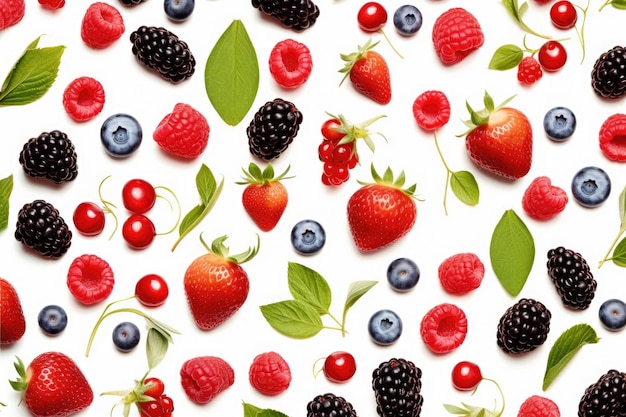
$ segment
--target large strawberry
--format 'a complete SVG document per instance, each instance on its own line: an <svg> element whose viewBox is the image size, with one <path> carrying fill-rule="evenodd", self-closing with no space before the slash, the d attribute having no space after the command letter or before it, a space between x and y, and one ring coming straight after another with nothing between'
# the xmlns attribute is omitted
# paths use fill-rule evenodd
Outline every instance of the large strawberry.
<svg viewBox="0 0 626 417"><path fill-rule="evenodd" d="M357 52L353 52L349 54L340 54L341 59L345 62L344 67L338 71L345 74L340 85L349 77L355 89L362 94L380 104L388 104L392 97L389 67L384 57L371 49L379 43L377 42L372 44L369 39L363 46L359 46Z"/></svg>
<svg viewBox="0 0 626 417"><path fill-rule="evenodd" d="M511 98L496 107L490 95L485 92L484 99L485 108L479 111L475 111L467 104L471 119L465 123L470 128L466 133L466 148L469 156L476 165L487 171L508 179L518 179L524 176L529 172L532 161L533 139L532 127L526 115L519 110L511 107L505 107Z"/></svg>
<svg viewBox="0 0 626 417"><path fill-rule="evenodd" d="M21 303L18 295L13 285L3 278L0 278L0 344L7 345L17 342L25 333L26 324Z"/></svg>
<svg viewBox="0 0 626 417"><path fill-rule="evenodd" d="M391 244L403 237L413 228L417 215L417 209L414 193L416 188L415 184L407 188L403 188L405 180L404 171L396 179L389 167L381 178L372 164L371 170L374 183L364 183L350 198L347 205L347 214L349 226L355 244L361 251L373 251Z"/></svg>
<svg viewBox="0 0 626 417"><path fill-rule="evenodd" d="M262 171L259 166L254 163L250 163L248 170L243 170L244 174L243 181L237 182L237 184L246 185L242 195L242 203L245 210L259 228L264 231L270 231L275 227L282 216L287 206L288 200L288 194L286 189L280 181L286 178L289 167L279 176L275 177L273 167L270 163Z"/></svg>
<svg viewBox="0 0 626 417"><path fill-rule="evenodd" d="M34 417L66 417L77 413L88 407L92 403L94 396L93 392L86 378L76 363L68 356L59 352L45 352L34 358L27 368L19 357L14 364L19 376L16 380L10 380L11 386L17 391L22 392L24 402L27 408Z"/></svg>
<svg viewBox="0 0 626 417"><path fill-rule="evenodd" d="M223 244L228 236L220 236L213 241L210 248L202 241L209 252L196 258L188 267L184 276L184 289L190 310L198 328L205 330L211 330L224 322L238 311L247 298L249 290L249 277L241 265L250 260L258 253L259 244L238 255L229 255L229 249Z"/></svg>

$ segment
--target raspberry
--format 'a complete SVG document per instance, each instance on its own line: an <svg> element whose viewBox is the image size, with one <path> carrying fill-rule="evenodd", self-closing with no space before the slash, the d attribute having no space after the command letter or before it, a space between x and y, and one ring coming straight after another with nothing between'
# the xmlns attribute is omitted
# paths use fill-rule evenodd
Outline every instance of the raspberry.
<svg viewBox="0 0 626 417"><path fill-rule="evenodd" d="M298 87L307 81L312 71L312 58L308 47L304 44L291 39L286 39L277 43L271 51L269 59L269 70L274 79L281 87L290 89Z"/></svg>
<svg viewBox="0 0 626 417"><path fill-rule="evenodd" d="M124 22L120 13L115 7L103 2L95 2L88 7L83 18L81 26L81 36L84 42L90 47L96 49L101 49L109 46L121 37L125 30Z"/></svg>
<svg viewBox="0 0 626 417"><path fill-rule="evenodd" d="M192 159L197 157L205 150L208 143L210 128L206 118L198 111L189 105L182 103L177 103L172 112L164 117L156 128L153 134L153 138L162 149L168 153L175 156L187 159Z"/></svg>
<svg viewBox="0 0 626 417"><path fill-rule="evenodd" d="M109 264L103 259L95 255L85 254L73 260L68 270L66 283L71 294L81 303L85 305L90 305L98 303L104 300L111 294L115 282L114 278L114 274Z"/></svg>
<svg viewBox="0 0 626 417"><path fill-rule="evenodd" d="M445 65L451 65L459 62L472 52L482 46L484 42L484 36L480 25L476 18L469 12L463 8L457 7L448 10L440 15L435 21L432 32L432 38L436 54Z"/></svg>
<svg viewBox="0 0 626 417"><path fill-rule="evenodd" d="M565 191L561 188L551 185L551 180L545 176L541 176L534 179L523 194L522 201L522 206L525 212L531 217L537 220L548 220L555 216L562 211L563 211L568 201L568 197Z"/></svg>
<svg viewBox="0 0 626 417"><path fill-rule="evenodd" d="M205 404L211 401L219 394L234 384L234 369L225 361L219 357L211 356L201 356L190 359L183 363L180 371L181 381L181 385L189 399L196 404Z"/></svg>
<svg viewBox="0 0 626 417"><path fill-rule="evenodd" d="M0 0L0 31L3 30L20 22L24 16L25 12L25 0Z"/></svg>
<svg viewBox="0 0 626 417"><path fill-rule="evenodd" d="M85 76L82 76L71 81L63 92L63 105L68 115L74 120L78 122L84 122L92 119L102 111L105 100L105 93L103 87L100 82L93 78Z"/></svg>
<svg viewBox="0 0 626 417"><path fill-rule="evenodd" d="M600 149L607 158L613 161L622 162L626 162L626 114L617 113L608 117L601 126L599 136Z"/></svg>
<svg viewBox="0 0 626 417"><path fill-rule="evenodd" d="M282 356L275 352L266 352L258 355L254 358L249 370L249 380L251 385L261 393L269 396L278 394L284 391L289 387L292 378L290 369L288 364Z"/></svg>
<svg viewBox="0 0 626 417"><path fill-rule="evenodd" d="M459 253L444 260L440 265L438 269L438 275L442 286L446 292L456 295L463 295L479 287L484 276L485 269L483 264L476 254L472 253Z"/></svg>
<svg viewBox="0 0 626 417"><path fill-rule="evenodd" d="M50 10L56 10L62 8L65 4L65 0L38 0L39 4L43 7Z"/></svg>
<svg viewBox="0 0 626 417"><path fill-rule="evenodd" d="M536 395L534 395L527 398L521 405L518 412L517 417L560 417L560 412L558 406L551 399Z"/></svg>
<svg viewBox="0 0 626 417"><path fill-rule="evenodd" d="M531 85L540 80L543 74L543 71L539 62L535 58L531 56L527 56L522 59L518 65L518 69L517 76L519 82L525 85Z"/></svg>
<svg viewBox="0 0 626 417"><path fill-rule="evenodd" d="M423 129L427 131L433 131L443 126L449 121L451 109L450 104L445 94L441 91L429 90L419 95L415 100L412 107L413 115L418 125Z"/></svg>
<svg viewBox="0 0 626 417"><path fill-rule="evenodd" d="M454 304L446 303L442 303L429 310L422 319L420 326L420 332L422 339L426 345L432 352L440 354L449 352L460 346L466 337L468 327L467 322L467 318L463 310Z"/></svg>

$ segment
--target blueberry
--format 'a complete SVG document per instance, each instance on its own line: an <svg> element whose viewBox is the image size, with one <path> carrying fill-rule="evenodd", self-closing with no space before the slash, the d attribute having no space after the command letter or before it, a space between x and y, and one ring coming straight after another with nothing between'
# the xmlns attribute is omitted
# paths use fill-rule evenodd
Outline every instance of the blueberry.
<svg viewBox="0 0 626 417"><path fill-rule="evenodd" d="M626 326L626 303L618 299L609 299L602 303L599 309L599 319L606 329L612 331L616 331L620 330Z"/></svg>
<svg viewBox="0 0 626 417"><path fill-rule="evenodd" d="M571 186L574 199L583 206L592 208L601 205L609 196L611 189L611 182L607 173L601 168L593 166L589 166L581 169L577 172L573 178Z"/></svg>
<svg viewBox="0 0 626 417"><path fill-rule="evenodd" d="M393 22L396 29L401 35L409 36L413 35L421 28L423 20L420 10L416 7L412 5L403 5L396 10L393 16Z"/></svg>
<svg viewBox="0 0 626 417"><path fill-rule="evenodd" d="M134 323L130 322L122 322L117 325L114 329L112 335L112 339L114 344L120 351L124 352L128 352L135 348L138 344L140 340L140 332L138 327Z"/></svg>
<svg viewBox="0 0 626 417"><path fill-rule="evenodd" d="M195 5L195 0L164 0L164 9L165 13L169 19L179 22L188 19L191 15L194 9Z"/></svg>
<svg viewBox="0 0 626 417"><path fill-rule="evenodd" d="M46 335L53 336L57 335L63 331L66 328L68 319L66 312L63 308L57 305L48 305L40 310L38 317L38 323L40 328Z"/></svg>
<svg viewBox="0 0 626 417"><path fill-rule="evenodd" d="M368 326L369 333L372 339L376 344L383 345L388 345L392 344L401 336L402 330L402 322L399 316L393 311L386 309L382 309L373 314L370 319Z"/></svg>
<svg viewBox="0 0 626 417"><path fill-rule="evenodd" d="M114 157L124 157L128 156L137 150L141 143L142 139L142 129L137 119L130 115L122 113L110 115L103 123L100 131L101 141L104 146L107 153Z"/></svg>
<svg viewBox="0 0 626 417"><path fill-rule="evenodd" d="M389 264L387 271L387 280L393 289L400 292L404 292L413 288L418 283L420 276L420 270L416 263L410 259L406 258L397 258Z"/></svg>
<svg viewBox="0 0 626 417"><path fill-rule="evenodd" d="M313 254L321 250L325 243L326 239L325 231L321 224L314 220L307 219L299 221L292 229L291 234L291 242L295 250L301 254L306 255Z"/></svg>
<svg viewBox="0 0 626 417"><path fill-rule="evenodd" d="M551 109L545 114L543 122L544 129L549 138L554 141L560 142L569 139L576 129L576 118L573 112L568 108L559 106Z"/></svg>

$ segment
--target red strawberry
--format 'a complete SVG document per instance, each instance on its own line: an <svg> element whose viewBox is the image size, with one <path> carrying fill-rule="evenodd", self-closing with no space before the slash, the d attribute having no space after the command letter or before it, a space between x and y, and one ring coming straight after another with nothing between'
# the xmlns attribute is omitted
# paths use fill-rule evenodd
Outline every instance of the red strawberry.
<svg viewBox="0 0 626 417"><path fill-rule="evenodd" d="M269 163L263 171L254 163L250 163L248 171L244 170L244 180L236 184L246 185L242 197L242 203L246 211L258 227L264 231L270 231L275 227L285 211L288 201L288 194L286 189L280 180L291 177L286 177L289 167L279 176L275 177L273 166Z"/></svg>
<svg viewBox="0 0 626 417"><path fill-rule="evenodd" d="M472 52L482 46L484 42L484 36L480 25L476 18L469 12L463 8L457 7L448 10L440 15L436 20L433 26L432 33L432 38L436 54L445 65L451 65L459 62Z"/></svg>
<svg viewBox="0 0 626 417"><path fill-rule="evenodd" d="M366 44L358 47L358 51L348 54L341 54L340 57L345 63L344 67L338 71L345 74L340 85L349 77L355 89L362 94L380 104L386 104L390 102L391 98L391 88L389 68L386 61L382 55L371 49L379 43L377 42L373 44L369 40Z"/></svg>
<svg viewBox="0 0 626 417"><path fill-rule="evenodd" d="M3 278L0 278L0 344L7 345L15 343L24 335L26 326L25 319L21 303L18 295L13 285Z"/></svg>
<svg viewBox="0 0 626 417"><path fill-rule="evenodd" d="M0 31L5 29L18 23L22 20L25 14L25 0L0 0Z"/></svg>
<svg viewBox="0 0 626 417"><path fill-rule="evenodd" d="M22 392L24 404L34 417L65 417L76 414L86 408L92 403L94 395L92 390L84 375L76 363L68 356L59 352L45 352L36 357L26 369L20 358L14 363L19 376L18 379L10 381L11 386L17 391Z"/></svg>
<svg viewBox="0 0 626 417"><path fill-rule="evenodd" d="M484 100L485 108L479 111L475 111L467 104L471 119L465 123L470 128L466 133L466 148L469 156L477 166L490 172L508 179L518 179L524 176L529 172L532 161L533 138L532 127L526 115L517 109L504 106L511 98L496 108L489 94L485 93Z"/></svg>
<svg viewBox="0 0 626 417"><path fill-rule="evenodd" d="M237 255L229 255L228 250L224 243L228 236L222 236L213 241L208 253L200 256L193 261L186 270L184 277L184 288L189 308L198 327L204 330L210 330L218 326L236 313L246 300L249 290L249 279L241 264L253 258L258 253L258 245L250 248L245 252Z"/></svg>
<svg viewBox="0 0 626 417"><path fill-rule="evenodd" d="M212 356L202 356L187 360L182 366L180 372L181 380L181 384L186 394L191 401L197 404L205 404L211 401L219 394L234 384L234 370L226 361L218 357Z"/></svg>
<svg viewBox="0 0 626 417"><path fill-rule="evenodd" d="M391 169L387 168L382 178L378 174L372 165L371 172L375 183L366 183L351 196L347 205L347 214L349 226L355 244L361 251L373 251L391 244L403 237L412 229L417 217L417 208L414 199L415 184L403 190L405 178L404 171L395 180Z"/></svg>

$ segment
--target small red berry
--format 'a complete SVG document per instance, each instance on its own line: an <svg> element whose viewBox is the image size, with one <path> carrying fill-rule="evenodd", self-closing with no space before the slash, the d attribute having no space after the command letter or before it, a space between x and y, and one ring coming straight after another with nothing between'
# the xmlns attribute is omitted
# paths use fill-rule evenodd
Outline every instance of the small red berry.
<svg viewBox="0 0 626 417"><path fill-rule="evenodd" d="M143 382L146 387L151 386L146 389L143 393L148 396L156 399L161 396L164 392L164 388L165 388L164 384L162 380L156 377L147 377Z"/></svg>
<svg viewBox="0 0 626 417"><path fill-rule="evenodd" d="M336 145L332 142L325 140L323 141L322 141L318 147L318 154L320 161L324 162L328 162L332 161L333 154Z"/></svg>
<svg viewBox="0 0 626 417"><path fill-rule="evenodd" d="M525 85L531 85L538 81L542 78L543 72L540 64L533 56L527 56L522 59L518 65L517 78L519 82Z"/></svg>
<svg viewBox="0 0 626 417"><path fill-rule="evenodd" d="M599 144L602 152L610 161L626 162L626 114L617 113L608 117L603 123L600 128L599 135Z"/></svg>
<svg viewBox="0 0 626 417"><path fill-rule="evenodd" d="M420 325L420 334L425 345L433 352L439 354L447 353L459 347L465 339L468 329L467 322L467 318L463 310L454 304L448 303L442 303L430 309L424 316Z"/></svg>
<svg viewBox="0 0 626 417"><path fill-rule="evenodd" d="M537 395L532 395L525 400L520 406L517 417L535 417L539 416L544 417L560 417L560 411L556 403L549 398Z"/></svg>
<svg viewBox="0 0 626 417"><path fill-rule="evenodd" d="M559 213L563 211L568 201L568 197L565 191L561 188L552 185L550 179L545 176L541 176L534 179L523 194L522 201L522 206L525 212L531 217L537 220L548 220L555 216Z"/></svg>
<svg viewBox="0 0 626 417"><path fill-rule="evenodd" d="M306 45L292 39L287 39L277 43L271 51L269 59L269 69L272 76L277 83L283 88L292 89L300 86L307 81L312 71L312 67L313 63L310 51Z"/></svg>
<svg viewBox="0 0 626 417"><path fill-rule="evenodd" d="M559 42L554 40L550 40L543 44L539 50L538 55L538 60L544 70L551 72L561 69L565 64L567 60L567 52L563 45Z"/></svg>
<svg viewBox="0 0 626 417"><path fill-rule="evenodd" d="M463 295L474 290L479 287L483 279L485 271L484 265L476 254L468 252L469 253L461 253L453 255L444 260L439 266L438 271L438 276L441 284L445 291L451 294L458 295Z"/></svg>
<svg viewBox="0 0 626 417"><path fill-rule="evenodd" d="M335 118L331 119L327 119L322 125L321 129L321 133L324 139L335 143L338 142L347 135L337 129L342 125L340 120Z"/></svg>
<svg viewBox="0 0 626 417"><path fill-rule="evenodd" d="M554 26L559 29L566 30L574 27L577 21L577 12L576 8L570 1L566 0L559 0L551 6L550 13L551 20Z"/></svg>
<svg viewBox="0 0 626 417"><path fill-rule="evenodd" d="M436 54L444 65L452 65L457 63L464 59L472 52L479 49L484 43L484 35L480 24L474 15L462 7L453 7L444 12L435 20L432 31L432 39Z"/></svg>
<svg viewBox="0 0 626 417"><path fill-rule="evenodd" d="M201 155L207 147L209 138L210 128L207 120L204 115L190 105L182 103L177 103L171 113L164 117L153 132L153 138L160 148L171 155L185 159L194 159Z"/></svg>
<svg viewBox="0 0 626 417"><path fill-rule="evenodd" d="M265 395L276 395L286 390L291 383L292 377L289 365L281 355L275 352L271 351L257 355L253 360L249 370L249 382L256 390Z"/></svg>
<svg viewBox="0 0 626 417"><path fill-rule="evenodd" d="M157 307L164 304L169 294L169 288L167 283L164 278L156 274L147 274L138 280L135 287L135 296L141 304L147 307Z"/></svg>
<svg viewBox="0 0 626 417"><path fill-rule="evenodd" d="M50 10L56 10L62 8L65 4L65 0L38 0L38 3L43 7Z"/></svg>
<svg viewBox="0 0 626 417"><path fill-rule="evenodd" d="M469 361L461 361L455 365L452 371L451 376L453 386L458 390L463 391L470 391L477 387L482 380L483 379L481 371L478 365Z"/></svg>
<svg viewBox="0 0 626 417"><path fill-rule="evenodd" d="M353 377L356 371L356 362L354 356L348 352L342 351L336 351L327 356L324 361L323 372L325 376L329 381L337 383L342 383L347 381Z"/></svg>
<svg viewBox="0 0 626 417"><path fill-rule="evenodd" d="M68 270L66 283L70 292L77 300L83 304L88 305L99 303L108 297L112 292L115 281L113 272L109 264L103 259L95 255L85 254L73 260Z"/></svg>
<svg viewBox="0 0 626 417"><path fill-rule="evenodd" d="M125 208L133 213L143 214L149 211L154 205L156 201L156 192L153 186L145 180L136 178L128 181L124 184L122 191L122 200Z"/></svg>
<svg viewBox="0 0 626 417"><path fill-rule="evenodd" d="M133 214L123 223L122 232L123 237L130 247L137 249L143 249L150 245L156 235L155 227L153 223L149 218L142 214Z"/></svg>
<svg viewBox="0 0 626 417"><path fill-rule="evenodd" d="M92 77L82 76L71 81L64 91L62 100L65 111L74 121L81 122L89 121L98 115L102 111L105 101L105 92L101 83Z"/></svg>
<svg viewBox="0 0 626 417"><path fill-rule="evenodd" d="M105 224L105 214L103 208L92 202L82 202L75 208L73 215L73 222L77 230L82 234L86 236L95 236L99 234L103 231Z"/></svg>
<svg viewBox="0 0 626 417"><path fill-rule="evenodd" d="M419 95L415 100L413 104L413 115L419 127L429 132L435 130L446 124L449 120L451 112L450 104L445 94L441 91L429 90Z"/></svg>
<svg viewBox="0 0 626 417"><path fill-rule="evenodd" d="M357 16L357 20L360 28L367 32L375 32L381 29L386 24L388 17L387 11L380 3L371 1L364 4L359 10Z"/></svg>
<svg viewBox="0 0 626 417"><path fill-rule="evenodd" d="M113 6L104 2L95 2L88 7L83 18L81 26L81 36L84 42L90 47L96 49L102 49L109 46L121 37L125 30L124 22L121 13Z"/></svg>

